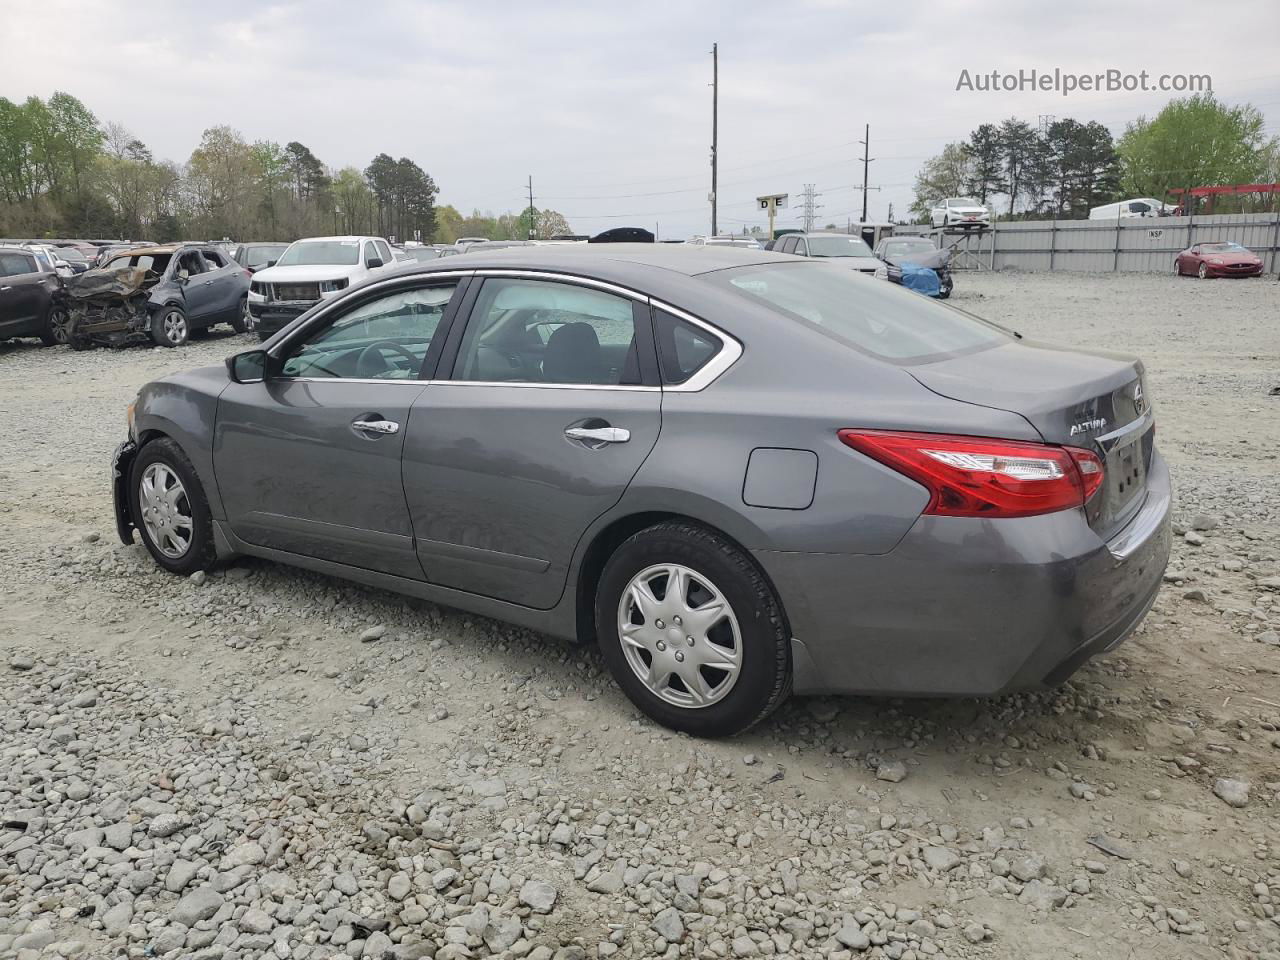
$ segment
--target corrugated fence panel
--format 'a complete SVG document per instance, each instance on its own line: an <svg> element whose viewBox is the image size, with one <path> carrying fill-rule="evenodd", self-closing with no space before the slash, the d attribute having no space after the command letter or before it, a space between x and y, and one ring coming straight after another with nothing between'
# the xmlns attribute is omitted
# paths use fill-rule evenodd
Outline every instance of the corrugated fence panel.
<svg viewBox="0 0 1280 960"><path fill-rule="evenodd" d="M1188 217L1148 218L1096 221L1083 220L998 222L986 241L968 237L957 249L970 249L984 264L993 262L996 269L1008 267L1027 270L1171 272L1175 254L1194 243L1233 240L1262 255L1265 271L1274 273L1280 270L1280 213L1254 213Z"/></svg>

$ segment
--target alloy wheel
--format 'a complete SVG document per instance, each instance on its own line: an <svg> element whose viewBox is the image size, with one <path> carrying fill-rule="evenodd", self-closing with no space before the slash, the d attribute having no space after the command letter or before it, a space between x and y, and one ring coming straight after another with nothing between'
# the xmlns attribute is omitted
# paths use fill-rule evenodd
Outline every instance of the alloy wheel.
<svg viewBox="0 0 1280 960"><path fill-rule="evenodd" d="M187 325L185 317L181 311L171 310L165 314L162 322L164 335L170 343L179 344L187 340Z"/></svg>
<svg viewBox="0 0 1280 960"><path fill-rule="evenodd" d="M145 468L139 484L139 502L142 522L152 543L165 556L175 560L183 557L190 548L194 529L192 509L186 490L176 472L165 463L155 462Z"/></svg>
<svg viewBox="0 0 1280 960"><path fill-rule="evenodd" d="M67 344L70 340L70 326L71 322L69 313L64 309L56 308L50 312L49 323L53 337L58 344Z"/></svg>
<svg viewBox="0 0 1280 960"><path fill-rule="evenodd" d="M726 597L709 579L693 569L679 564L664 564L647 567L632 578L622 594L618 610L618 634L627 664L652 694L677 707L696 709L713 705L727 696L738 680L742 666L742 640L738 622Z"/></svg>

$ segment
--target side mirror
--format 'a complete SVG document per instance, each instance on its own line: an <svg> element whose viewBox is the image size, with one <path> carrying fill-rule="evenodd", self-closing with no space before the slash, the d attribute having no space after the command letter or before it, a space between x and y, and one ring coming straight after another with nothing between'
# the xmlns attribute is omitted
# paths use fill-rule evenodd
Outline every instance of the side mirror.
<svg viewBox="0 0 1280 960"><path fill-rule="evenodd" d="M262 382L266 377L268 356L265 350L258 349L239 353L227 358L226 364L230 377L234 382L242 384Z"/></svg>
<svg viewBox="0 0 1280 960"><path fill-rule="evenodd" d="M374 257L367 259L365 264L367 269L376 269L383 266L383 261L377 257Z"/></svg>
<svg viewBox="0 0 1280 960"><path fill-rule="evenodd" d="M276 260L269 260L265 263L267 268L275 266L278 261Z"/></svg>
<svg viewBox="0 0 1280 960"><path fill-rule="evenodd" d="M184 270L179 270L175 275L175 281L180 284L185 284L189 278L188 273Z"/></svg>

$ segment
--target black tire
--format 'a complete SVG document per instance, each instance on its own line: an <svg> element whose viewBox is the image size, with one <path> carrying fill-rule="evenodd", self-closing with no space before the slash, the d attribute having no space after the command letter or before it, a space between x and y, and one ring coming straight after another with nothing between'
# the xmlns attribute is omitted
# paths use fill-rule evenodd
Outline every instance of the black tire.
<svg viewBox="0 0 1280 960"><path fill-rule="evenodd" d="M158 345L171 348L183 345L188 341L190 334L190 325L183 309L175 305L168 305L156 311L151 319L150 334L153 341Z"/></svg>
<svg viewBox="0 0 1280 960"><path fill-rule="evenodd" d="M239 334L247 333L249 329L247 313L248 309L248 295L246 294L240 298L235 315L229 322L234 331Z"/></svg>
<svg viewBox="0 0 1280 960"><path fill-rule="evenodd" d="M734 736L765 718L785 700L791 689L790 636L782 606L765 576L746 553L718 533L689 521L666 521L636 533L617 548L604 567L595 596L595 623L602 654L616 680L635 705L660 724L700 737ZM648 567L665 563L678 563L711 580L728 601L737 620L742 643L740 672L734 686L718 701L702 707L682 707L668 702L652 692L632 669L624 653L618 622L622 595L632 578Z"/></svg>
<svg viewBox="0 0 1280 960"><path fill-rule="evenodd" d="M1203 280L1212 279L1209 277L1207 265L1202 262L1199 267L1197 273L1198 279Z"/></svg>
<svg viewBox="0 0 1280 960"><path fill-rule="evenodd" d="M939 298L944 300L949 298L953 289L953 284L947 283L940 286Z"/></svg>
<svg viewBox="0 0 1280 960"><path fill-rule="evenodd" d="M58 344L68 344L71 339L72 320L69 312L65 306L55 305L50 310L48 321L50 334L54 342Z"/></svg>
<svg viewBox="0 0 1280 960"><path fill-rule="evenodd" d="M130 511L143 544L162 568L174 574L185 576L200 570L208 570L215 564L216 554L213 537L211 514L205 493L193 466L176 442L165 436L151 441L143 446L136 456L130 472L129 487ZM182 484L192 521L190 542L184 553L177 557L166 555L153 540L144 522L140 494L140 485L147 467L157 463L163 464L176 475Z"/></svg>

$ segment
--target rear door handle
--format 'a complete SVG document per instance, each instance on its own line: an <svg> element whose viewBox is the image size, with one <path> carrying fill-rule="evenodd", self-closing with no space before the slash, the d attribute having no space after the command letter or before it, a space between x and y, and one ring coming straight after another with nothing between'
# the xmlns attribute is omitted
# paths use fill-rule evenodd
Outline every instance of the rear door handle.
<svg viewBox="0 0 1280 960"><path fill-rule="evenodd" d="M602 443L621 443L629 441L630 433L628 429L613 427L590 428L582 427L570 427L565 430L565 436L571 439L597 442Z"/></svg>
<svg viewBox="0 0 1280 960"><path fill-rule="evenodd" d="M361 431L386 435L397 434L401 425L397 422L386 420L361 420L357 419L351 424L354 429Z"/></svg>

